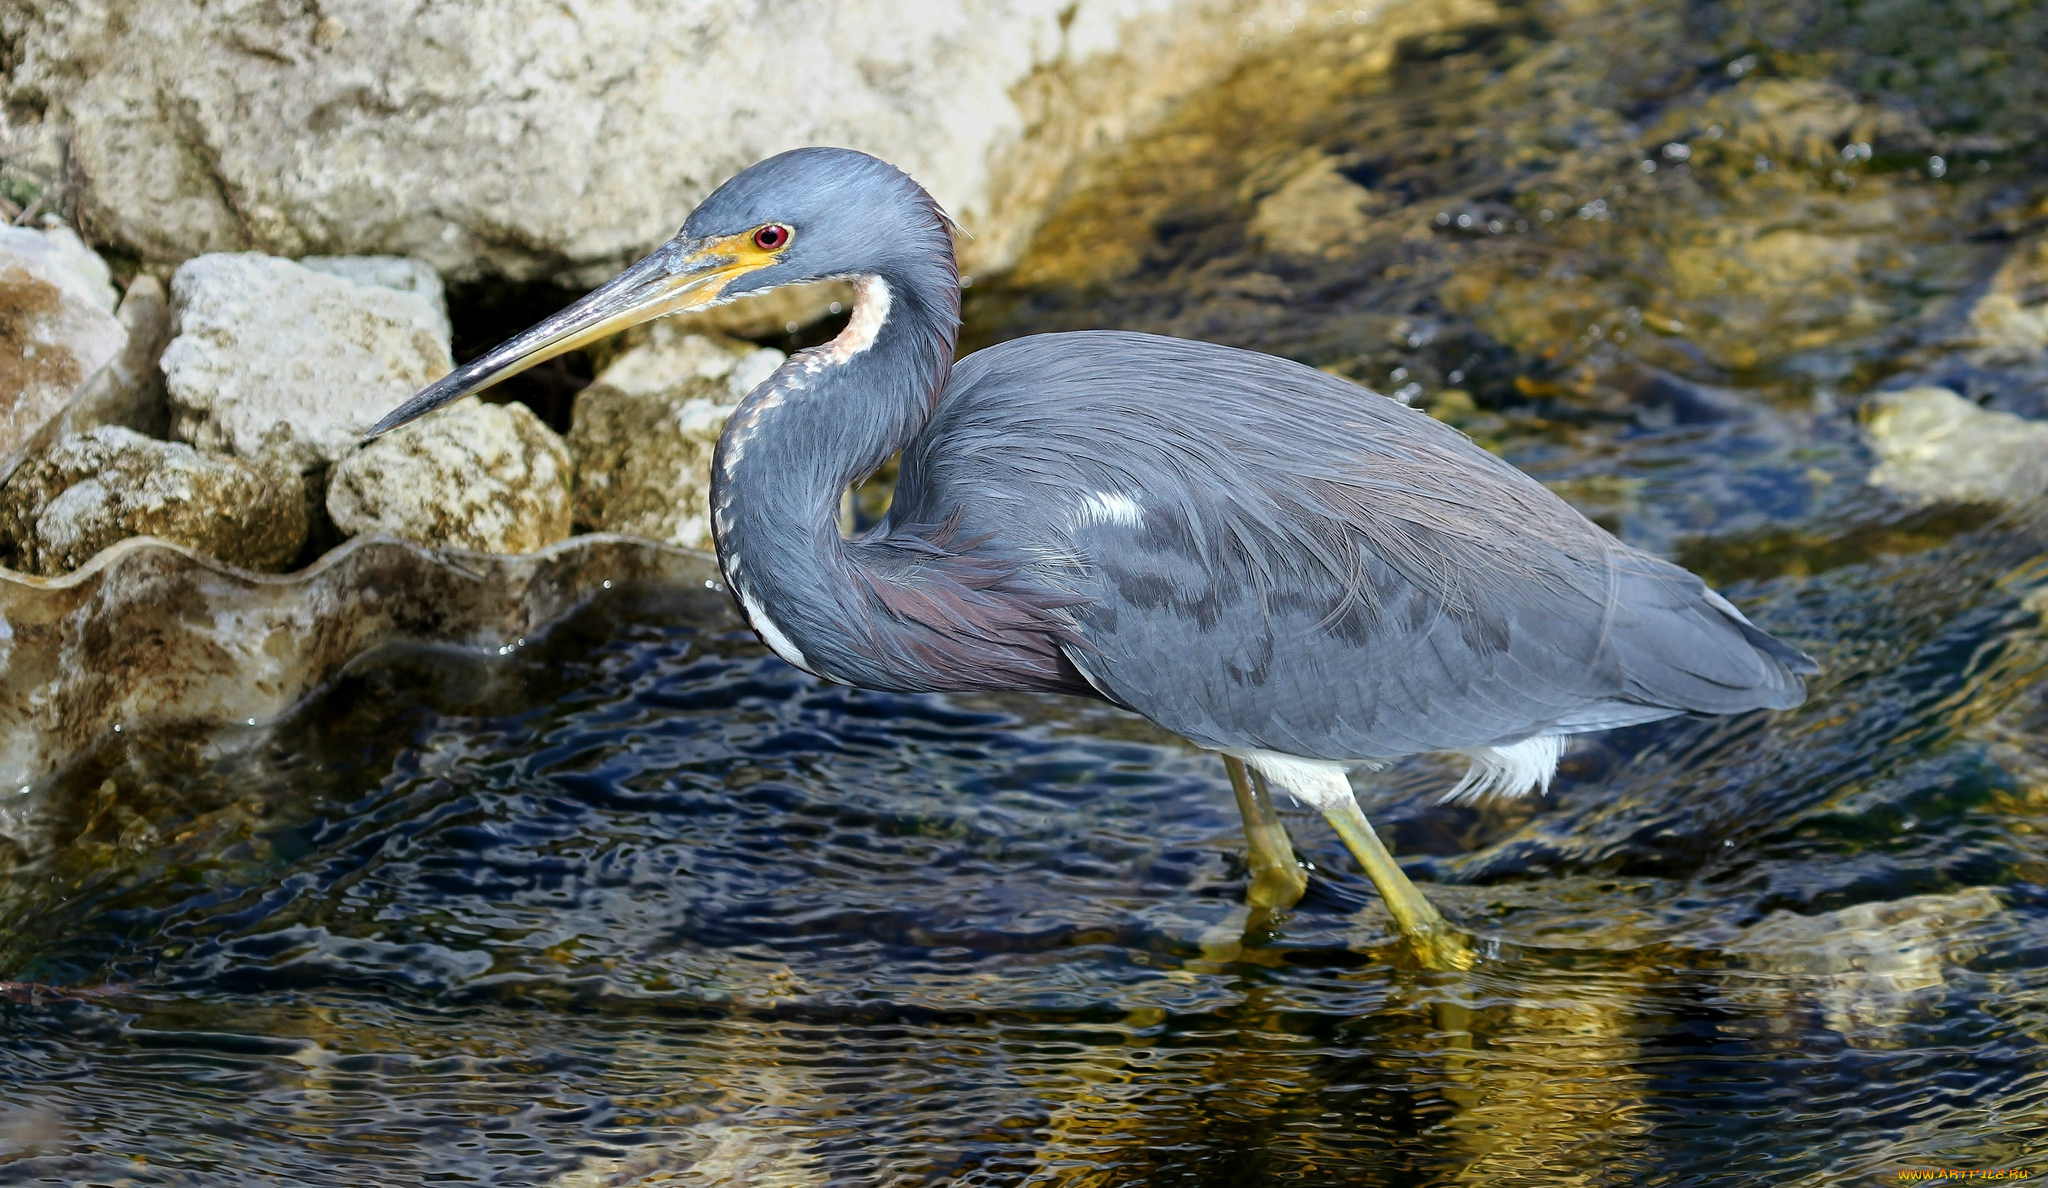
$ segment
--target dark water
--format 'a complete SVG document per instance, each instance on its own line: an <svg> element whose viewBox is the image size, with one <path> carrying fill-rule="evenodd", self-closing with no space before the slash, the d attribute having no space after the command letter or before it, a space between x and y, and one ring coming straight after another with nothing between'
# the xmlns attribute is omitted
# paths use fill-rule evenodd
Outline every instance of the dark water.
<svg viewBox="0 0 2048 1188"><path fill-rule="evenodd" d="M1408 396L1508 455L1636 543L1679 557L1825 665L1808 706L1782 715L1656 725L1602 736L1571 755L1549 800L1473 807L1434 804L1455 769L1427 758L1358 778L1365 806L1439 904L1488 942L1472 973L1415 970L1341 845L1311 816L1288 819L1316 874L1300 908L1277 922L1246 918L1237 818L1217 762L1114 710L1054 700L891 697L824 686L772 659L709 591L616 590L510 656L387 648L286 721L218 736L162 730L115 739L42 788L55 842L0 872L0 1182L78 1184L1786 1184L1897 1183L1902 1169L2048 1169L2048 524L2042 507L1934 506L1875 488L1855 409L1869 390L1937 379L1992 407L2039 416L2039 355L1988 352L1955 331L2004 263L2042 233L2040 11L2035 6L1513 7L1408 36L1378 64L1336 23L1260 43L1233 80L1093 169L1012 279L973 290L976 340L1081 323L1159 329L1274 349Z"/></svg>

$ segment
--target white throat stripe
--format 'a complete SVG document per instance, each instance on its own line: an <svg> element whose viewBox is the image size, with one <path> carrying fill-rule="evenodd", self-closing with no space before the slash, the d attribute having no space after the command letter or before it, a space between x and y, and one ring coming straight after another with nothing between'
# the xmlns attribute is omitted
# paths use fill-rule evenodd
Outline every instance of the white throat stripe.
<svg viewBox="0 0 2048 1188"><path fill-rule="evenodd" d="M843 364L872 347L890 313L892 295L888 285L880 276L864 275L855 279L855 303L853 313L846 327L833 339L823 347L820 353L825 360L834 364Z"/></svg>

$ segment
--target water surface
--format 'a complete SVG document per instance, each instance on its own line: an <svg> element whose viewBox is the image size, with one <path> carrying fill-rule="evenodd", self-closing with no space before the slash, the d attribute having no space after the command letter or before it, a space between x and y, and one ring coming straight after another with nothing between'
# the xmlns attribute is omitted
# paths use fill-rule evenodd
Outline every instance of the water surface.
<svg viewBox="0 0 2048 1188"><path fill-rule="evenodd" d="M1236 76L1088 171L1015 275L972 290L972 341L1081 324L1155 329L1274 350L1361 380L1461 425L1633 542L1691 564L1825 668L1799 711L1614 731L1570 755L1548 800L1439 806L1455 768L1426 757L1358 777L1360 798L1434 899L1486 941L1478 968L1455 976L1414 969L1342 845L1309 814L1288 819L1315 872L1307 900L1279 920L1247 916L1237 819L1217 761L1116 710L1061 699L897 697L822 685L768 656L712 590L616 589L507 656L387 647L285 720L221 734L161 729L120 735L31 793L54 840L6 849L0 887L0 1182L82 1184L1781 1184L1896 1183L1902 1168L2048 1168L2048 526L2042 507L1934 507L1873 488L1855 407L1874 388L1940 381L1996 409L2042 414L2039 355L1989 353L1956 328L2044 217L2036 6L1574 4L1505 7L1375 52L1371 21L1312 11L1294 34L1259 28Z"/></svg>

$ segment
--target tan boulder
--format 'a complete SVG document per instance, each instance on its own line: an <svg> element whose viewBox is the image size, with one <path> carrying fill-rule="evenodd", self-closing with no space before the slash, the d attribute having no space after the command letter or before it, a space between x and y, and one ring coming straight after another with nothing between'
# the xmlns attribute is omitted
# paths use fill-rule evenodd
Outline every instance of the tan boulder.
<svg viewBox="0 0 2048 1188"><path fill-rule="evenodd" d="M9 566L32 574L53 575L77 569L106 547L129 536L156 536L247 569L282 570L298 556L308 534L304 501L296 482L240 461L199 452L188 445L151 439L124 427L108 425L61 441L51 450L23 464L0 490L0 542L4 542Z"/></svg>
<svg viewBox="0 0 2048 1188"><path fill-rule="evenodd" d="M547 276L567 268L588 280L671 235L688 209L728 176L769 153L808 144L841 144L880 154L914 172L972 232L970 268L984 271L1013 259L1071 162L1222 75L1245 55L1247 25L1293 29L1292 0L950 0L913 4L855 0L823 6L749 0L566 7L543 0L486 0L428 7L336 0L314 7L164 4L143 0L27 0L4 86L73 130L89 213L111 238L150 258L256 248L289 255L380 252L422 256L450 275Z"/></svg>
<svg viewBox="0 0 2048 1188"><path fill-rule="evenodd" d="M118 295L109 282L107 268L69 229L33 230L0 225L0 478L36 444L43 430L64 411L83 386L123 349L128 336L114 314Z"/></svg>
<svg viewBox="0 0 2048 1188"><path fill-rule="evenodd" d="M333 471L326 495L327 512L343 534L386 533L429 545L500 554L528 554L566 538L571 532L569 493L571 462L564 442L522 404L492 405L470 396L375 441L342 460Z"/></svg>
<svg viewBox="0 0 2048 1188"><path fill-rule="evenodd" d="M726 420L739 399L781 364L783 353L736 341L685 333L662 322L646 342L615 359L577 398L568 444L576 465L574 503L577 524L592 529L634 535L690 548L710 547L708 495L712 454Z"/></svg>
<svg viewBox="0 0 2048 1188"><path fill-rule="evenodd" d="M316 492L327 467L354 450L363 434L381 415L451 368L445 315L420 293L360 282L275 257L244 253L197 257L177 270L171 286L174 337L161 356L173 437L205 449L306 476Z"/></svg>
<svg viewBox="0 0 2048 1188"><path fill-rule="evenodd" d="M1916 500L2016 504L2048 492L2048 424L1981 407L1947 389L1919 387L1876 394L1864 411L1864 437L1879 460L1869 476L1870 482Z"/></svg>

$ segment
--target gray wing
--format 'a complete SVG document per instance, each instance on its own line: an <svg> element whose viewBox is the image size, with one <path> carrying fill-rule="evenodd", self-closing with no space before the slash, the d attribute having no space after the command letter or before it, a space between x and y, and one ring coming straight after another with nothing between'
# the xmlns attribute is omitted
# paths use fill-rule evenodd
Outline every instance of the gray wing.
<svg viewBox="0 0 2048 1188"><path fill-rule="evenodd" d="M963 359L932 423L905 454L892 522L948 525L988 556L1006 556L1072 618L1066 656L1104 695L1203 745L1349 760L1512 743L1535 734L1592 730L1687 712L1723 713L1799 704L1812 662L1754 627L1693 574L1622 545L1538 484L1435 420L1342 380L1271 356L1150 335L1095 332L1023 338Z"/></svg>

